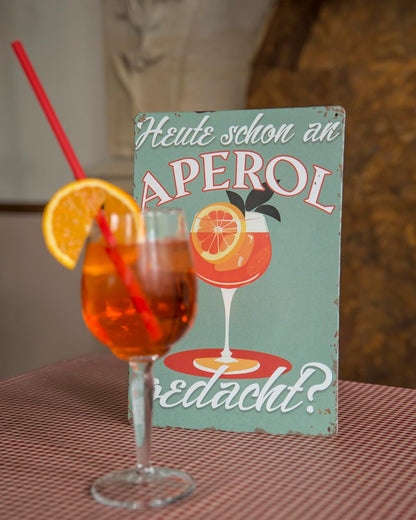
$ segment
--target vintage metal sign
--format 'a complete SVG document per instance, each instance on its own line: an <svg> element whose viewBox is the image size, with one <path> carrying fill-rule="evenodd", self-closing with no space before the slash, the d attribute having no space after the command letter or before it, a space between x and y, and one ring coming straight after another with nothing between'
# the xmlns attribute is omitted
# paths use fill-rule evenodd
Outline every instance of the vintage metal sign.
<svg viewBox="0 0 416 520"><path fill-rule="evenodd" d="M182 207L186 210L195 265L199 280L198 314L193 329L155 367L154 421L156 425L246 431L262 430L273 433L296 433L331 436L337 429L337 392L341 207L345 111L340 107L308 107L304 108L180 113L144 113L137 116L135 123L134 195L143 208L156 205Z"/></svg>

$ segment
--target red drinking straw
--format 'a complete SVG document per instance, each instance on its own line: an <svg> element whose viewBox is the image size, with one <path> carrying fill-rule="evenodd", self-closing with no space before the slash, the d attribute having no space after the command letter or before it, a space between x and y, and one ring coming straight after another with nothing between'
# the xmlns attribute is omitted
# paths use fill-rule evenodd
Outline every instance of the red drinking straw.
<svg viewBox="0 0 416 520"><path fill-rule="evenodd" d="M100 210L96 218L97 222L108 245L107 251L127 289L136 309L142 316L149 334L153 340L157 340L161 338L162 334L158 321L152 312L132 272L125 263L117 248L117 243L115 238L111 231L103 210ZM61 125L37 75L20 41L16 41L11 44L33 89L57 139L66 157L76 179L78 180L87 178L85 173Z"/></svg>

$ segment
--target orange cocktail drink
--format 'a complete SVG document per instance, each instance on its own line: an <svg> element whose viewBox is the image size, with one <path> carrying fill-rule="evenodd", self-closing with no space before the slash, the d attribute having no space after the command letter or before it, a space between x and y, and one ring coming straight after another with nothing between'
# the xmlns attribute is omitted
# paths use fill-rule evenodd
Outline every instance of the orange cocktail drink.
<svg viewBox="0 0 416 520"><path fill-rule="evenodd" d="M195 300L194 271L190 260L188 242L177 239L162 239L127 245L119 245L118 250L126 264L137 277L146 300L161 329L161 337L152 338L146 325L142 314L138 313L126 288L109 256L103 239L98 235L96 240L90 240L86 249L82 277L82 304L84 320L91 332L120 358L127 360L133 357L164 356L172 344L178 340L189 327L193 315Z"/></svg>
<svg viewBox="0 0 416 520"><path fill-rule="evenodd" d="M271 242L266 221L263 214L255 212L248 212L244 214L232 204L226 203L214 203L200 210L194 219L190 235L196 273L199 278L209 284L220 288L223 297L225 316L225 329L224 346L219 357L215 355L211 358L198 358L194 360L194 365L201 370L213 373L222 365L228 365L225 374L240 374L255 371L260 367L259 362L254 359L239 359L233 356L229 343L229 328L231 304L236 288L255 282L268 268L272 256Z"/></svg>
<svg viewBox="0 0 416 520"><path fill-rule="evenodd" d="M177 340L191 327L196 309L196 298L197 286L184 212L178 209L163 209L153 208L140 213L108 214L108 224L114 238L114 243L104 239L98 226L93 229L87 242L82 271L82 301L83 317L90 331L118 357L129 362L130 372L130 401L136 441L136 466L106 474L94 481L91 491L95 499L103 504L140 509L156 507L179 500L193 491L195 484L192 478L183 471L151 465L150 457L152 418L153 384L152 370L153 362L166 354ZM140 291L140 299L136 298L138 287Z"/></svg>
<svg viewBox="0 0 416 520"><path fill-rule="evenodd" d="M270 262L271 254L271 245L269 233L264 231L246 231L245 236L240 247L237 248L228 259L223 262L217 263L213 263L208 261L198 254L192 241L191 242L194 255L195 267L198 277L208 284L222 288L237 288L251 283L258 279L266 270ZM263 219L262 215L257 215L256 218Z"/></svg>

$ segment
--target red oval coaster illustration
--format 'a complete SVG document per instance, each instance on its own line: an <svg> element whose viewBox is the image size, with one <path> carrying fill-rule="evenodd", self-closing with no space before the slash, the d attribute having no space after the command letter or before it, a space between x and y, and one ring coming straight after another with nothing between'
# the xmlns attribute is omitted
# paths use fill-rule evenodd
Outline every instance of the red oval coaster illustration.
<svg viewBox="0 0 416 520"><path fill-rule="evenodd" d="M285 367L287 373L292 367L290 362L278 356L267 353L253 351L233 349L232 354L233 360L221 359L221 350L211 349L196 349L170 354L164 360L164 364L169 368L175 371L186 374L210 378L213 374L220 366L225 365L229 367L225 373L221 375L221 378L232 379L250 379L267 378L271 376L278 367Z"/></svg>

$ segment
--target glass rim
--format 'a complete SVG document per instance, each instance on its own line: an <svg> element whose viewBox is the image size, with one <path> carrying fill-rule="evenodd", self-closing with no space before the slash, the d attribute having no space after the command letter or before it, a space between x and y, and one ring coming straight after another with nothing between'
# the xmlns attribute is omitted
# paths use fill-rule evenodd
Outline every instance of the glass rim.
<svg viewBox="0 0 416 520"><path fill-rule="evenodd" d="M154 213L155 214L159 213L163 214L165 213L170 214L168 213L176 214L184 213L184 208L176 207L166 208L168 207L149 207L151 208L140 209L139 207L137 212L132 210L124 211L110 211L106 213L107 218L112 215L117 215L121 217L138 213L141 215L150 214Z"/></svg>
<svg viewBox="0 0 416 520"><path fill-rule="evenodd" d="M149 207L151 208L146 208L141 210L141 214L145 215L148 214L152 214L152 213L156 214L160 213L161 214L170 214L168 213L177 214L184 213L184 209L183 208L175 207Z"/></svg>
<svg viewBox="0 0 416 520"><path fill-rule="evenodd" d="M185 212L183 208L176 207L164 208L152 207L142 211L110 211L105 215L111 233L123 234L123 239L119 238L120 244L126 245L155 239L155 237L162 238L166 237L177 238L188 235L188 229ZM98 222L93 218L91 227L88 232L88 242L100 242L103 237L102 231Z"/></svg>

